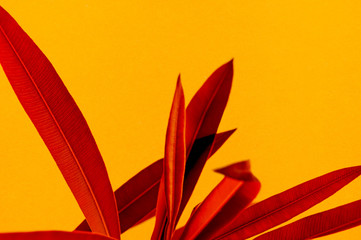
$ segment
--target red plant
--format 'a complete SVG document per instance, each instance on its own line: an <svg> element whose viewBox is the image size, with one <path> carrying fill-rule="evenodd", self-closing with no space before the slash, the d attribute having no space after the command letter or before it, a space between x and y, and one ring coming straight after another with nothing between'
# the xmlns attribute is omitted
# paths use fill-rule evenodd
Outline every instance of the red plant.
<svg viewBox="0 0 361 240"><path fill-rule="evenodd" d="M42 239L78 239L83 240L120 239L120 233L156 215L156 222L152 236L152 240L169 239L245 239L259 234L287 221L329 197L361 174L361 166L340 169L309 181L255 204L249 206L258 193L260 184L250 171L249 161L240 162L215 171L224 175L223 179L201 203L195 207L185 226L176 229L178 221L194 189L206 161L218 150L234 131L216 133L229 96L233 74L233 62L231 61L222 66L211 75L185 108L183 89L179 78L177 84L169 119L166 137L164 159L160 159L141 171L113 193L105 166L99 151L85 119L51 64L42 52L9 14L0 6L0 58L1 64L19 100L50 151L86 218L73 232L51 231L19 233L0 233L0 239L27 240ZM256 239L308 239L323 236L356 226L361 223L361 209L360 200L349 204L305 218L257 237Z"/></svg>

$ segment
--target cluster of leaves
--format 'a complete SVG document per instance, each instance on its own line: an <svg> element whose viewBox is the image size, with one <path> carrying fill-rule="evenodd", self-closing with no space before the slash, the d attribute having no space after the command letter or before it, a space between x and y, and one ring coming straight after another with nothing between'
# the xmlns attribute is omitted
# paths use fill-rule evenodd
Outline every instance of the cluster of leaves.
<svg viewBox="0 0 361 240"><path fill-rule="evenodd" d="M217 133L218 126L227 103L233 76L233 61L226 63L213 73L195 95L186 109L180 78L178 80L169 119L166 137L164 159L160 159L141 171L113 193L103 160L88 126L83 116L50 62L30 38L4 9L0 7L0 56L1 64L19 100L50 151L86 218L73 232L49 231L18 233L0 233L0 240L9 239L18 240L50 239L54 240L63 239L96 240L119 239L122 232L154 216L156 220L151 240L220 239L245 239L259 234L289 220L332 195L361 174L361 166L341 169L311 180L250 206L260 189L260 183L250 170L250 165L247 160L216 170L224 175L223 179L200 204L196 205L185 226L176 229L179 219L195 187L206 161L218 150L235 130ZM361 221L361 200L310 216L259 236L255 239L311 239L344 230L359 225Z"/></svg>

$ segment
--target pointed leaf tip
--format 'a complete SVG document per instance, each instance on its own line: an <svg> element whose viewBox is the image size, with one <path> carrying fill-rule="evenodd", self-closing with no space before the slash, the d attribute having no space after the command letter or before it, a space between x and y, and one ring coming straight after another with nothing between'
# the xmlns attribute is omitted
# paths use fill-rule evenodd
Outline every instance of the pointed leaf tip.
<svg viewBox="0 0 361 240"><path fill-rule="evenodd" d="M177 88L178 88L179 84L182 89L181 78L181 74L179 74L177 80Z"/></svg>
<svg viewBox="0 0 361 240"><path fill-rule="evenodd" d="M214 170L216 172L225 175L225 176L239 180L247 181L251 180L255 180L255 178L253 174L251 173L250 168L250 162L249 160L245 160L245 161L238 162L222 168Z"/></svg>
<svg viewBox="0 0 361 240"><path fill-rule="evenodd" d="M223 137L223 136L228 138L229 137L232 135L233 135L233 133L238 129L236 128L230 130L217 134L220 136L218 137Z"/></svg>
<svg viewBox="0 0 361 240"><path fill-rule="evenodd" d="M249 171L251 167L250 162L250 160L243 160L245 161L238 162L227 166L222 168L216 169L215 170L215 171L220 173L224 173L226 170L231 169L235 171Z"/></svg>
<svg viewBox="0 0 361 240"><path fill-rule="evenodd" d="M234 58L232 58L227 64L231 65L233 67Z"/></svg>
<svg viewBox="0 0 361 240"><path fill-rule="evenodd" d="M217 134L215 138L214 144L211 150L211 154L214 154L223 144L236 130L236 128L225 132L224 132Z"/></svg>

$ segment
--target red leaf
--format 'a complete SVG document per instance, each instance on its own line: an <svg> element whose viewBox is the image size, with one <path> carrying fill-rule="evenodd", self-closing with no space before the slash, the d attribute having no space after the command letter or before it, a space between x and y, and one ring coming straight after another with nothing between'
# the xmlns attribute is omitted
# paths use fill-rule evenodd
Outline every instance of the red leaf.
<svg viewBox="0 0 361 240"><path fill-rule="evenodd" d="M301 184L253 205L243 211L242 214L223 230L217 233L217 237L214 239L245 239L263 232L292 218L303 212L332 195L361 174L361 166L356 167L344 168L321 176Z"/></svg>
<svg viewBox="0 0 361 240"><path fill-rule="evenodd" d="M247 163L241 162L227 167L228 171L232 173L232 178L227 176L220 182L195 211L190 218L185 226L181 239L213 239L214 234L217 230L222 228L232 220L255 198L259 191L260 187L259 181L254 177L250 178L249 165L248 160ZM240 173L237 178L235 173Z"/></svg>
<svg viewBox="0 0 361 240"><path fill-rule="evenodd" d="M130 228L154 216L157 202L157 197L159 189L159 185L163 170L163 159L160 159L147 167L130 179L118 189L115 192L119 214L120 224L123 233ZM197 139L193 146L194 149L188 158L194 159L205 154L205 149L209 148L211 143L209 143L209 137L204 137L206 138ZM219 149L235 130L232 130L217 134L214 139L214 146L211 153L212 155ZM91 231L86 221L83 221L77 228L76 230L87 231ZM185 181L184 190L194 188L195 183L190 186Z"/></svg>
<svg viewBox="0 0 361 240"><path fill-rule="evenodd" d="M121 237L120 232L117 211L113 193L105 166L92 134L82 114L51 64L42 52L9 14L0 6L0 60L3 68L19 100L35 126L51 153L80 206L93 231L117 238Z"/></svg>
<svg viewBox="0 0 361 240"><path fill-rule="evenodd" d="M233 73L233 59L219 68L207 79L207 80L197 92L190 102L187 108L186 120L187 124L186 135L186 141L187 157L190 153L191 147L196 139L212 135L216 133L225 108L228 100L232 83Z"/></svg>
<svg viewBox="0 0 361 240"><path fill-rule="evenodd" d="M296 240L311 239L332 234L341 231L357 226L361 224L361 200L353 202L327 211L326 211L306 217L295 222L280 228L264 234L254 239L261 240L273 239L284 240Z"/></svg>
<svg viewBox="0 0 361 240"><path fill-rule="evenodd" d="M165 218L167 218L166 230L165 235L165 239L170 239L173 233L175 226L175 222L178 212L182 196L186 157L185 140L185 108L183 91L179 77L169 119L166 137L165 151L165 155L163 163L163 173L159 194L159 202L157 203L155 232L157 232L157 226L161 226L156 223L163 223ZM164 205L162 194L164 195L166 206L166 214L157 210L165 207L159 205Z"/></svg>
<svg viewBox="0 0 361 240"><path fill-rule="evenodd" d="M1 233L0 236L0 240L66 240L115 240L115 238L113 238L98 234L94 233L78 232L74 232L52 231L40 231L38 232L32 232L10 233Z"/></svg>
<svg viewBox="0 0 361 240"><path fill-rule="evenodd" d="M165 152L163 171L166 201L167 205L167 214L169 221L167 232L167 239L170 239L175 227L175 223L182 197L184 177L186 160L185 135L186 124L185 121L185 110L184 95L180 80L178 77L177 89L174 97L173 104L170 115L166 137Z"/></svg>

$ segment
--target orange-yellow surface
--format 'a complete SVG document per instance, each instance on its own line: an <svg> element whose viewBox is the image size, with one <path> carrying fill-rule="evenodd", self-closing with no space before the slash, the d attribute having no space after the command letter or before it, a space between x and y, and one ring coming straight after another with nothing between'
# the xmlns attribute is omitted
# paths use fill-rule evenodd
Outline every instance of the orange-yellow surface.
<svg viewBox="0 0 361 240"><path fill-rule="evenodd" d="M235 1L58 1L49 0L25 1L2 0L0 4L14 17L50 59L86 117L102 153L114 188L119 186L144 167L162 157L168 116L178 73L181 73L187 102L204 81L217 67L233 58L235 70L233 90L220 129L227 130L237 127L237 131L207 165L190 205L195 206L222 178L211 170L244 159L251 159L253 170L263 184L258 201L302 182L336 169L361 164L361 4L357 1L253 1L249 0ZM77 204L45 146L17 100L2 70L0 80L0 231L72 230L83 218ZM325 210L361 198L361 179L353 182L343 190L301 216ZM123 239L146 239L150 236L154 222L149 221L123 234ZM359 239L361 231L360 227L323 239ZM189 215L191 207L184 215Z"/></svg>

